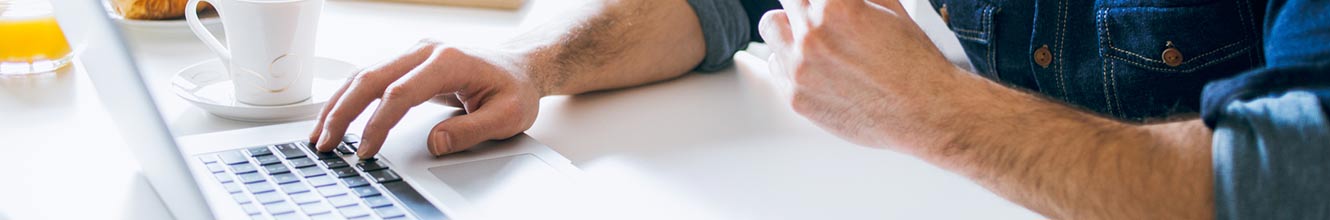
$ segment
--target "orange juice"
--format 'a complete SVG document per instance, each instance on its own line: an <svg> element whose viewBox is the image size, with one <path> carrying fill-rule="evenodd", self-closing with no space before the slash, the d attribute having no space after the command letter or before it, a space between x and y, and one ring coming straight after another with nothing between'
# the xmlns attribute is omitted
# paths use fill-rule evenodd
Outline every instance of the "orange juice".
<svg viewBox="0 0 1330 220"><path fill-rule="evenodd" d="M59 27L52 12L49 0L0 0L0 74L20 74L52 71L67 64L71 49L65 37Z"/></svg>

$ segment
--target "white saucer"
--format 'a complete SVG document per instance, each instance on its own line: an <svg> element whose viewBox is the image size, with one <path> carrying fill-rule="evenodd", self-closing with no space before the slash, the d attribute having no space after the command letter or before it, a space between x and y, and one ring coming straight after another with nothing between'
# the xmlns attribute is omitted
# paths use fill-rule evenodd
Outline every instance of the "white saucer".
<svg viewBox="0 0 1330 220"><path fill-rule="evenodd" d="M216 59L207 60L187 67L179 71L171 80L173 92L178 96L188 101L194 105L216 116L235 120L255 122L280 122L310 119L317 115L324 105L342 84L359 70L355 65L343 61L321 57L315 57L315 62L312 98L298 103L278 106L263 106L251 105L238 102L234 96L234 90L229 75L220 61Z"/></svg>

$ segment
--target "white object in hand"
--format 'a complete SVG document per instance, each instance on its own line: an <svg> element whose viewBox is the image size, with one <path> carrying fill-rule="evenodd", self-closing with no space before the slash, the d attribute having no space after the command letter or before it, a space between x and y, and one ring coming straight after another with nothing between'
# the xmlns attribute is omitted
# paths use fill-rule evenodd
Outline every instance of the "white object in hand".
<svg viewBox="0 0 1330 220"><path fill-rule="evenodd" d="M194 11L200 1L207 1L216 8L226 31L227 46L223 46L200 22L197 13L186 13L186 20L194 34L216 53L228 69L233 82L236 100L245 104L273 106L300 102L310 98L312 86L315 36L324 0L188 0L186 11Z"/></svg>

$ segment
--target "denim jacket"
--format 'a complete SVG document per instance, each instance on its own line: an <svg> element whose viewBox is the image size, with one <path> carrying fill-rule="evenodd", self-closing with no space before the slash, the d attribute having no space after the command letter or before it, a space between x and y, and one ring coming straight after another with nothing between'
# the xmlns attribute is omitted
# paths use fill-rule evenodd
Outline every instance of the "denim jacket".
<svg viewBox="0 0 1330 220"><path fill-rule="evenodd" d="M1330 126L1326 111L1330 106L1330 0L1108 0L1086 1L1048 0L933 0L931 4L959 39L978 75L1112 118L1132 122L1146 122L1199 113L1213 133L1212 159L1214 171L1215 215L1217 219L1330 219ZM708 52L697 70L708 71L727 67L734 52L758 37L753 27L764 11L780 7L776 0L688 0L699 17Z"/></svg>
<svg viewBox="0 0 1330 220"><path fill-rule="evenodd" d="M1264 65L1261 30L1264 5L1246 0L1190 0L1170 1L1111 0L1089 1L1041 0L938 0L931 3L939 12L946 11L945 21L960 41L978 74L1009 85L1038 92L1048 97L1112 117L1132 121L1164 118L1180 114L1200 112L1200 91L1206 83ZM1046 64L1036 60L1041 52L1048 57ZM1174 60L1165 61L1164 55L1172 55Z"/></svg>

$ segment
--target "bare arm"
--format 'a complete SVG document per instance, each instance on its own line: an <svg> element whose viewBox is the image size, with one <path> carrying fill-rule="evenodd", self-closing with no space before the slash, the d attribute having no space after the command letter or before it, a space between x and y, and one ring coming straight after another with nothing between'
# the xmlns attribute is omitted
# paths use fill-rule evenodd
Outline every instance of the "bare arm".
<svg viewBox="0 0 1330 220"><path fill-rule="evenodd" d="M545 95L575 94L598 90L632 86L676 77L688 72L699 63L705 54L705 47L698 18L685 0L610 0L606 1L591 1L581 9L570 13L582 18L554 22L515 39L509 45L527 56L529 74Z"/></svg>
<svg viewBox="0 0 1330 220"><path fill-rule="evenodd" d="M310 139L322 151L331 151L341 140L349 124L377 100L378 105L365 128L358 154L361 158L369 158L376 154L391 130L412 107L437 97L447 104L463 108L468 114L448 118L433 127L427 141L430 153L439 155L465 150L483 141L505 139L528 129L535 122L540 98L548 95L571 94L636 85L676 77L689 71L702 60L705 47L697 17L685 0L607 0L589 2L565 19L544 25L511 41L501 48L480 48L426 41L402 55L361 72L336 93L321 114Z"/></svg>
<svg viewBox="0 0 1330 220"><path fill-rule="evenodd" d="M1000 85L954 67L946 61L895 0L872 0L873 4L857 0L825 1L809 6L807 1L783 0L786 10L768 13L761 22L762 36L773 46L772 72L789 76L793 83L792 103L794 110L826 129L855 143L907 153L968 177L1004 197L1053 219L1205 219L1213 216L1213 182L1210 157L1210 131L1199 120L1153 125L1126 124L1096 116Z"/></svg>
<svg viewBox="0 0 1330 220"><path fill-rule="evenodd" d="M959 77L952 93L938 96L957 98L951 102L958 111L948 111L936 117L922 117L940 120L921 122L942 128L935 134L918 133L923 136L954 137L930 146L914 146L928 150L916 155L942 167L967 176L1002 196L1051 218L1068 219L1209 219L1213 214L1213 183L1210 148L1210 130L1197 120L1150 125L1126 124L1106 119L1010 89L966 73L956 72Z"/></svg>

